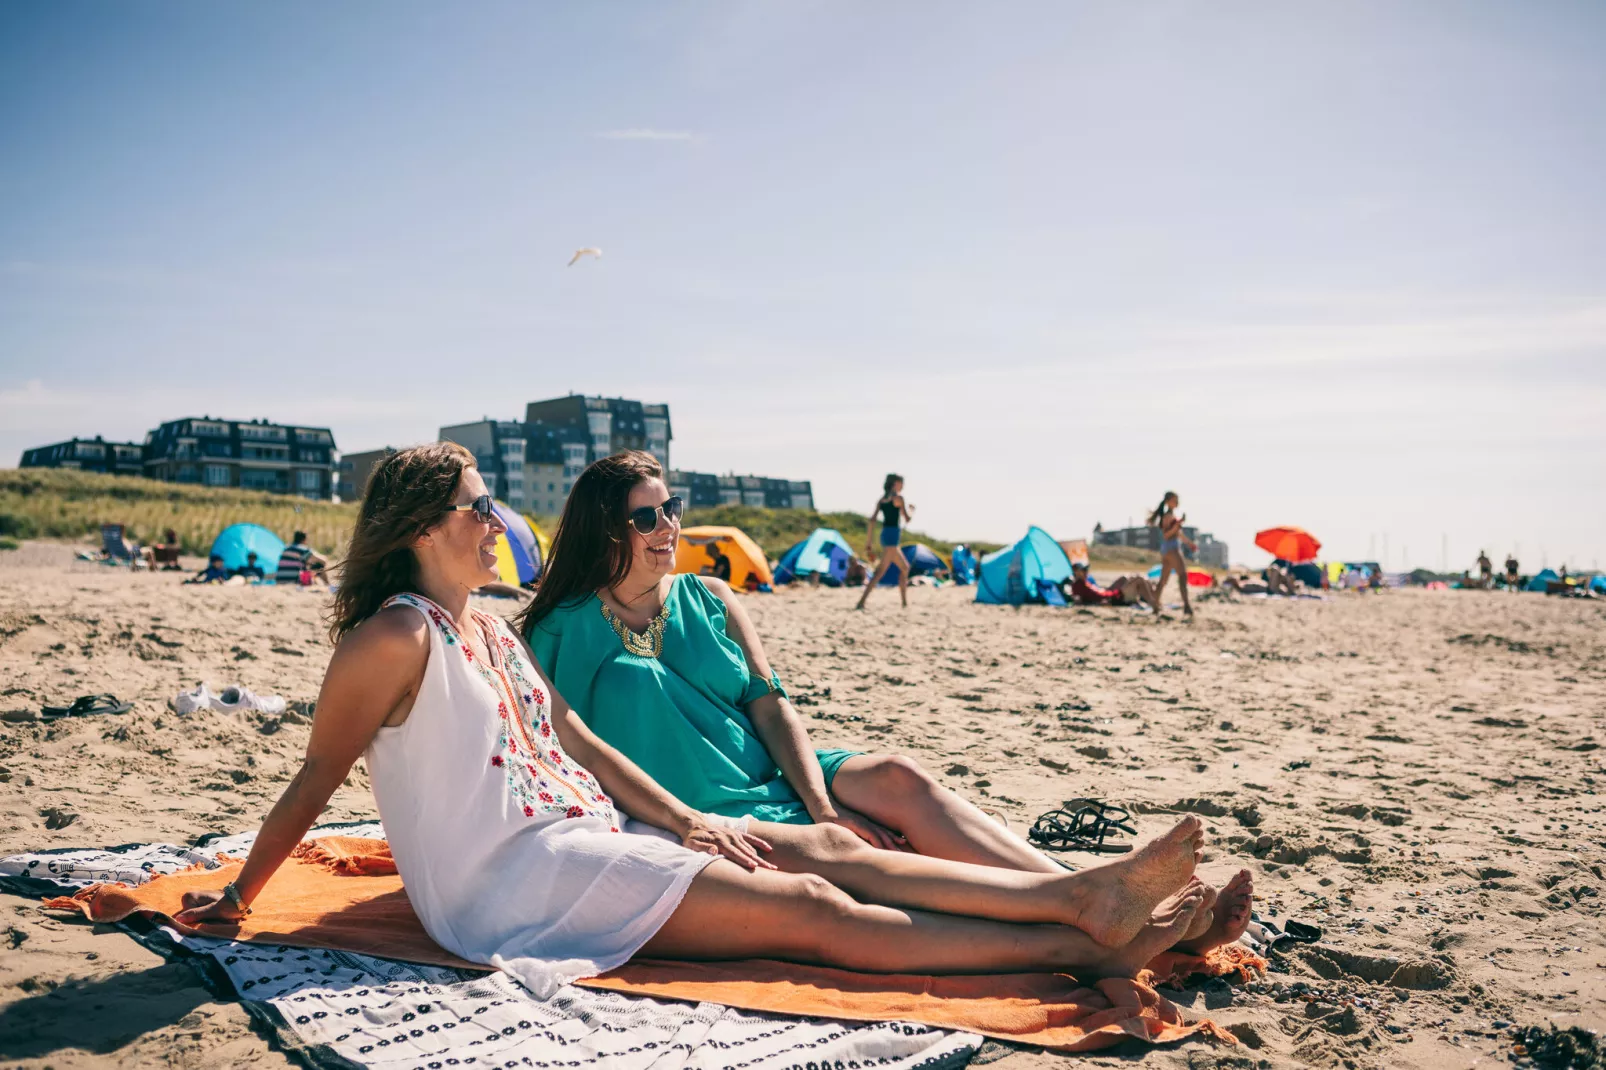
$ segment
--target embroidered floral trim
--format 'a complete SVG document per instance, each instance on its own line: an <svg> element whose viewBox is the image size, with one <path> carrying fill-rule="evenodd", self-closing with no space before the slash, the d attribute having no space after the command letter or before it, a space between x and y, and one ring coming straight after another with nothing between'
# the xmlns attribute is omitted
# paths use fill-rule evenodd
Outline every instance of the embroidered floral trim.
<svg viewBox="0 0 1606 1070"><path fill-rule="evenodd" d="M504 621L489 616L492 634L501 654L502 665L494 667L475 655L450 616L432 602L417 595L399 593L385 604L406 603L422 610L439 631L447 647L459 649L467 662L474 666L496 694L499 731L489 765L504 772L510 797L528 818L556 812L570 818L592 816L606 821L611 831L620 831L617 811L591 773L572 761L564 752L552 728L548 696Z"/></svg>

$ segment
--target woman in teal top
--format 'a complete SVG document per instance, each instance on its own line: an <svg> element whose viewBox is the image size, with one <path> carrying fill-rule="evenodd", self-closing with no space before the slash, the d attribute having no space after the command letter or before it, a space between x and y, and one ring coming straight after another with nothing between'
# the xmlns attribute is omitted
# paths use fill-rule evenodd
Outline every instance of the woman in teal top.
<svg viewBox="0 0 1606 1070"><path fill-rule="evenodd" d="M674 574L682 501L669 495L656 460L633 450L596 462L580 476L571 492L537 596L517 623L542 669L590 728L688 805L702 812L782 823L839 823L874 846L1014 869L1053 873L1060 867L934 779L906 757L814 748L737 596L719 579Z"/></svg>

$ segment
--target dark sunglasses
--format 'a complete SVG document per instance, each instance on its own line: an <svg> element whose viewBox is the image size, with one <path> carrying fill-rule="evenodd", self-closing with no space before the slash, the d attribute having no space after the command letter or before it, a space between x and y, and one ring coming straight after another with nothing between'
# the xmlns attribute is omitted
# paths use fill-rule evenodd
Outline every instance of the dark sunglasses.
<svg viewBox="0 0 1606 1070"><path fill-rule="evenodd" d="M491 495L482 495L466 505L460 505L448 507L447 512L473 512L477 520L482 523L490 523L493 517L493 501Z"/></svg>
<svg viewBox="0 0 1606 1070"><path fill-rule="evenodd" d="M628 515L628 519L637 532L646 536L656 530L660 512L668 522L678 521L684 513L684 500L677 495L669 498L658 507L642 507L631 511Z"/></svg>

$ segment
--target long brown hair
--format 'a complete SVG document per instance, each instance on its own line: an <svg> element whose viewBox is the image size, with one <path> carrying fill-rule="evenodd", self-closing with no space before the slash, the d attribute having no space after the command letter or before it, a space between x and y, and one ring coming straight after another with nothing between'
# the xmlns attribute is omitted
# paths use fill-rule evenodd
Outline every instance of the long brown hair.
<svg viewBox="0 0 1606 1070"><path fill-rule="evenodd" d="M1168 490L1163 496L1158 506L1149 516L1147 521L1149 526L1158 526L1170 511L1169 502L1171 498L1175 496L1175 492Z"/></svg>
<svg viewBox="0 0 1606 1070"><path fill-rule="evenodd" d="M599 589L616 585L628 575L632 561L629 536L628 499L633 487L648 479L663 479L663 468L650 453L629 449L594 462L579 475L566 502L551 547L550 556L534 600L514 621L527 639L541 621L561 606L575 604Z"/></svg>
<svg viewBox="0 0 1606 1070"><path fill-rule="evenodd" d="M442 442L404 449L385 457L371 473L352 538L341 565L340 583L330 613L330 637L334 643L374 613L394 594L417 591L418 567L411 543L440 521L452 505L465 470L475 467L474 455L457 443Z"/></svg>

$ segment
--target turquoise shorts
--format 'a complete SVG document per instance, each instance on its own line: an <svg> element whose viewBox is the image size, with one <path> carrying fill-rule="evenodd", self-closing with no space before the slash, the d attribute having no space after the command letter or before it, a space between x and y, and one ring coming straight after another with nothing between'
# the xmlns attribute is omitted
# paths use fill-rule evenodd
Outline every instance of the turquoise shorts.
<svg viewBox="0 0 1606 1070"><path fill-rule="evenodd" d="M836 775L843 763L850 758L865 753L842 749L821 749L816 751L817 759L822 769L825 785L829 791Z"/></svg>

